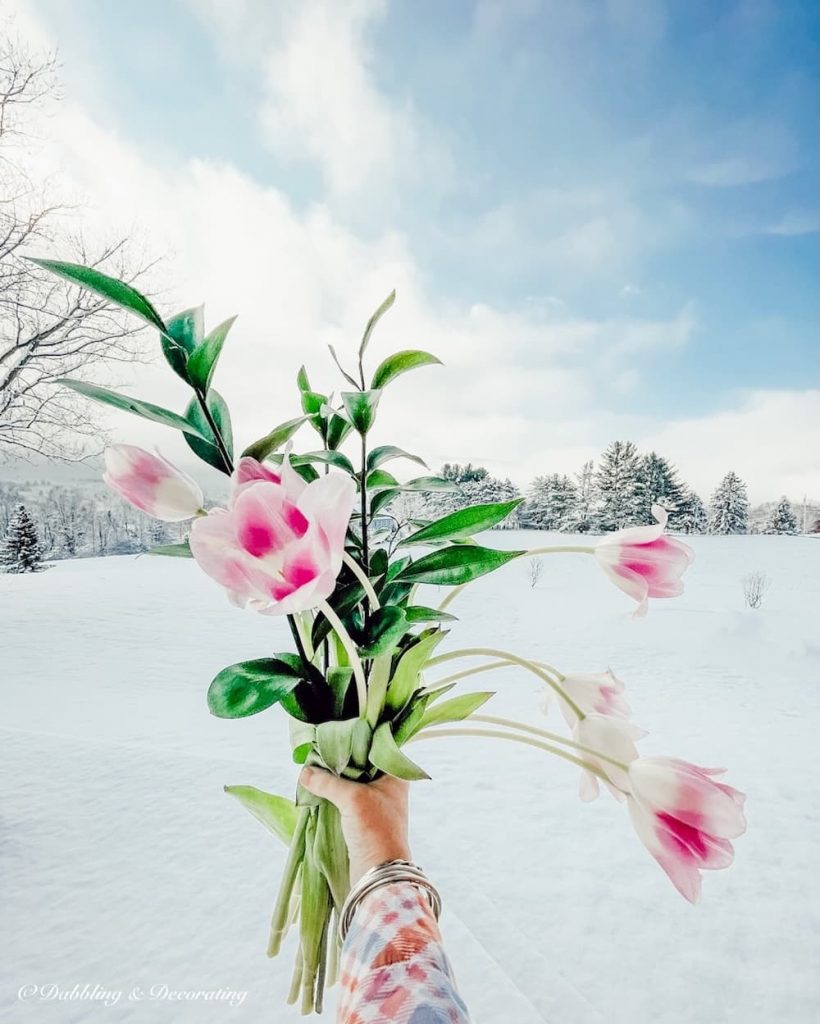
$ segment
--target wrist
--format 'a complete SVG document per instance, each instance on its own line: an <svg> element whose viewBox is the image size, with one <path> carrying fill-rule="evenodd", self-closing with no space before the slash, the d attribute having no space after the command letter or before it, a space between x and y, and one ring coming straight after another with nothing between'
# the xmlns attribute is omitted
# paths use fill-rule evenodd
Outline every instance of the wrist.
<svg viewBox="0 0 820 1024"><path fill-rule="evenodd" d="M401 842L391 842L369 850L366 856L352 860L350 865L351 885L355 884L361 876L374 867L389 861L396 860L412 861L412 856L409 844Z"/></svg>

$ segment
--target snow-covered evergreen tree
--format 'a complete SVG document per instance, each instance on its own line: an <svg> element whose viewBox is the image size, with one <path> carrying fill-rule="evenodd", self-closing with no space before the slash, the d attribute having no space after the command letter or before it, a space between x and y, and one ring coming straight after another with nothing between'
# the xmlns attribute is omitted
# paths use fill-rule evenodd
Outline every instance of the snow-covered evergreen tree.
<svg viewBox="0 0 820 1024"><path fill-rule="evenodd" d="M708 530L708 517L705 506L699 496L692 491L686 491L683 497L681 506L676 516L676 528L687 534L705 534Z"/></svg>
<svg viewBox="0 0 820 1024"><path fill-rule="evenodd" d="M523 525L536 529L566 531L571 528L577 495L575 484L568 476L556 474L536 477L531 485L530 494L520 518Z"/></svg>
<svg viewBox="0 0 820 1024"><path fill-rule="evenodd" d="M580 472L575 475L576 486L575 491L575 503L569 518L568 531L572 532L587 533L598 531L598 523L596 511L598 495L595 479L594 463L590 460L584 464Z"/></svg>
<svg viewBox="0 0 820 1024"><path fill-rule="evenodd" d="M681 519L686 489L679 479L676 469L664 458L653 451L640 460L639 469L640 492L642 523L649 524L656 522L651 510L653 504L659 504L669 512L669 529L681 528Z"/></svg>
<svg viewBox="0 0 820 1024"><path fill-rule="evenodd" d="M731 470L723 479L712 496L709 520L709 532L713 534L741 534L747 532L749 507L746 484Z"/></svg>
<svg viewBox="0 0 820 1024"><path fill-rule="evenodd" d="M491 503L507 501L520 496L519 490L508 478L503 480L491 476L484 467L473 467L470 463L463 467L456 464L445 464L439 475L454 481L459 487L459 491L435 491L424 494L420 514L425 518L434 519L476 504ZM518 528L520 524L518 509L514 509L497 528L506 529Z"/></svg>
<svg viewBox="0 0 820 1024"><path fill-rule="evenodd" d="M800 532L795 515L788 500L784 495L778 503L773 511L764 531L767 534L775 534L796 535Z"/></svg>
<svg viewBox="0 0 820 1024"><path fill-rule="evenodd" d="M36 526L21 502L16 507L9 523L7 533L0 552L0 564L7 573L35 572L42 567L42 555Z"/></svg>
<svg viewBox="0 0 820 1024"><path fill-rule="evenodd" d="M644 503L640 470L640 460L634 443L615 441L604 451L595 479L598 492L597 516L600 529L607 532L643 522L642 516Z"/></svg>

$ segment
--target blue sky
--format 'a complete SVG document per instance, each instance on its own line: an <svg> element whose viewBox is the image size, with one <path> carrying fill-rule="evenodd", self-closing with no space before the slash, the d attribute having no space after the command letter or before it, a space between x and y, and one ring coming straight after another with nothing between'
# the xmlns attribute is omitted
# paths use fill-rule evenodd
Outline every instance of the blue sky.
<svg viewBox="0 0 820 1024"><path fill-rule="evenodd" d="M612 438L605 431L634 430L637 440L671 439L670 425L697 421L704 437L708 419L793 390L801 397L817 386L818 256L817 8L808 2L671 3L637 0L599 2L355 0L346 3L201 0L109 4L94 0L21 0L20 8L60 50L66 99L120 146L130 146L160 177L196 161L234 170L283 199L292 218L305 224L319 209L345 243L377 252L392 239L428 313L450 318L470 309L494 325L497 357L586 379L577 396L594 404L597 425L553 459L557 468ZM479 445L464 454L502 463L498 450ZM697 458L697 444L686 450L681 425L678 461ZM591 332L597 338L592 348L571 339ZM537 468L533 450L518 474ZM346 320L330 303L332 324ZM563 422L583 416L573 407Z"/></svg>

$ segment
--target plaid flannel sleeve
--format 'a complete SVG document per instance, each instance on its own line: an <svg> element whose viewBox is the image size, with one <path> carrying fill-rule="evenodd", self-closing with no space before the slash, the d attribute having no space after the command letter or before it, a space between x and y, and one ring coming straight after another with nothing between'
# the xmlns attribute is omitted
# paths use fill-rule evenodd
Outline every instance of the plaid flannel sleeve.
<svg viewBox="0 0 820 1024"><path fill-rule="evenodd" d="M425 896L410 882L393 882L380 887L366 895L357 907L341 952L340 991L337 1022L343 1024L470 1024L467 1008L457 991L452 967L444 950L438 926Z"/></svg>

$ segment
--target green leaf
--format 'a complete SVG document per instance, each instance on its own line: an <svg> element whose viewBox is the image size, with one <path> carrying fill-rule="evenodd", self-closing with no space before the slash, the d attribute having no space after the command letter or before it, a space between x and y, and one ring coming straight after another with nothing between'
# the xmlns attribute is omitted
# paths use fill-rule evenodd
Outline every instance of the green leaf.
<svg viewBox="0 0 820 1024"><path fill-rule="evenodd" d="M447 612L441 611L439 609L418 605L415 605L404 608L408 623L457 621L457 617Z"/></svg>
<svg viewBox="0 0 820 1024"><path fill-rule="evenodd" d="M427 468L427 464L419 457L408 452L394 445L383 445L373 449L367 456L366 467L368 471L373 470L385 462L397 458L405 458L413 461Z"/></svg>
<svg viewBox="0 0 820 1024"><path fill-rule="evenodd" d="M125 396L93 384L67 378L58 378L54 383L64 385L81 394L98 402L123 410L128 411L142 418L181 430L188 436L204 439L206 436L198 425L185 417L171 411L144 401Z"/></svg>
<svg viewBox="0 0 820 1024"><path fill-rule="evenodd" d="M404 652L399 660L387 689L385 700L385 707L393 711L398 711L404 707L418 687L420 674L435 648L447 634L446 630L436 629L421 635L417 641Z"/></svg>
<svg viewBox="0 0 820 1024"><path fill-rule="evenodd" d="M403 570L398 579L412 582L454 586L468 582L501 567L508 562L527 553L526 550L505 551L486 548L476 545L457 545L432 552L415 561Z"/></svg>
<svg viewBox="0 0 820 1024"><path fill-rule="evenodd" d="M360 646L359 652L363 657L370 658L376 657L393 650L400 638L408 630L408 622L403 608L393 605L381 606L371 617L368 626L364 641Z"/></svg>
<svg viewBox="0 0 820 1024"><path fill-rule="evenodd" d="M421 725L429 698L424 693L417 693L395 722L393 730L395 740L400 747L405 742L417 732Z"/></svg>
<svg viewBox="0 0 820 1024"><path fill-rule="evenodd" d="M208 707L213 715L223 718L235 718L244 717L258 713L278 702L298 684L303 675L291 663L280 656L237 663L222 670L211 683L208 692Z"/></svg>
<svg viewBox="0 0 820 1024"><path fill-rule="evenodd" d="M401 540L401 544L413 544L444 540L452 541L470 538L474 533L489 529L505 519L509 513L523 501L523 496L503 502L479 504L453 512L440 518Z"/></svg>
<svg viewBox="0 0 820 1024"><path fill-rule="evenodd" d="M460 695L438 703L426 710L418 728L423 728L430 725L461 721L467 718L493 696L495 692L475 692Z"/></svg>
<svg viewBox="0 0 820 1024"><path fill-rule="evenodd" d="M288 721L289 733L293 761L298 764L304 764L314 745L316 732L316 726L309 722L298 720L291 717Z"/></svg>
<svg viewBox="0 0 820 1024"><path fill-rule="evenodd" d="M424 476L412 479L402 484L400 489L405 490L426 492L433 491L445 491L456 492L462 490L454 481L438 476Z"/></svg>
<svg viewBox="0 0 820 1024"><path fill-rule="evenodd" d="M371 388L383 388L392 380L403 373L420 366L435 364L441 364L441 360L427 352L419 350L405 350L396 353L384 359L374 373L371 384Z"/></svg>
<svg viewBox="0 0 820 1024"><path fill-rule="evenodd" d="M366 326L359 349L359 362L361 362L373 331L380 318L390 309L394 302L396 297L396 291L394 289L371 316Z"/></svg>
<svg viewBox="0 0 820 1024"><path fill-rule="evenodd" d="M353 718L345 721L327 721L320 724L316 727L316 743L320 756L329 770L338 774L347 766L351 758L353 730L357 719Z"/></svg>
<svg viewBox="0 0 820 1024"><path fill-rule="evenodd" d="M334 707L333 714L335 718L343 719L345 704L353 675L352 666L328 666L327 680L334 697Z"/></svg>
<svg viewBox="0 0 820 1024"><path fill-rule="evenodd" d="M187 376L194 388L204 393L208 393L216 364L229 331L236 319L235 315L212 330L203 341L198 344L187 359Z"/></svg>
<svg viewBox="0 0 820 1024"><path fill-rule="evenodd" d="M425 695L428 699L428 706L444 694L452 689L457 685L457 680L438 686L434 684L419 691L419 695Z"/></svg>
<svg viewBox="0 0 820 1024"><path fill-rule="evenodd" d="M373 518L385 507L389 504L391 500L397 496L401 489L398 486L393 488L385 488L374 493L370 501L370 517Z"/></svg>
<svg viewBox="0 0 820 1024"><path fill-rule="evenodd" d="M188 359L202 339L204 331L203 322L203 305L183 311L169 320L166 329L161 338L163 352L169 365L186 383L190 383L187 368Z"/></svg>
<svg viewBox="0 0 820 1024"><path fill-rule="evenodd" d="M297 385L300 391L307 391L311 390L305 366L303 364L298 371L296 381L297 381Z"/></svg>
<svg viewBox="0 0 820 1024"><path fill-rule="evenodd" d="M295 830L298 812L295 804L286 798L265 792L252 786L235 785L223 787L225 792L235 797L260 822L289 846Z"/></svg>
<svg viewBox="0 0 820 1024"><path fill-rule="evenodd" d="M352 476L355 476L355 470L349 458L342 453L332 450L321 450L305 453L297 456L292 455L290 459L291 464L295 467L307 463L315 462L329 464L337 467L343 470Z"/></svg>
<svg viewBox="0 0 820 1024"><path fill-rule="evenodd" d="M332 357L338 368L347 381L354 387L358 387L358 382L349 374L343 368L332 345L328 344L328 347Z"/></svg>
<svg viewBox="0 0 820 1024"><path fill-rule="evenodd" d="M367 767L369 752L372 740L372 730L369 724L364 718L359 717L354 720L351 743L351 765L356 767L363 768Z"/></svg>
<svg viewBox="0 0 820 1024"><path fill-rule="evenodd" d="M231 474L232 466L226 462L214 439L213 433L202 410L198 399L193 397L186 410L186 417L197 426L204 441L199 437L186 437L186 442L200 459L224 473ZM211 389L206 398L206 404L214 420L229 454L232 456L233 444L231 421L227 405L222 397L215 389Z"/></svg>
<svg viewBox="0 0 820 1024"><path fill-rule="evenodd" d="M182 557L189 558L193 557L188 541L186 540L180 543L155 546L148 550L147 554L152 555L158 555L174 557Z"/></svg>
<svg viewBox="0 0 820 1024"><path fill-rule="evenodd" d="M383 547L371 549L369 566L371 578L377 578L382 575L386 575L389 569L388 554L387 550Z"/></svg>
<svg viewBox="0 0 820 1024"><path fill-rule="evenodd" d="M370 503L370 517L374 516L382 509L399 493L403 491L419 492L442 491L450 491L457 492L461 489L452 481L436 476L426 476L413 479L392 488L379 489L373 496Z"/></svg>
<svg viewBox="0 0 820 1024"><path fill-rule="evenodd" d="M386 583L395 579L405 566L411 564L412 559L410 555L405 555L390 563L387 569L385 580Z"/></svg>
<svg viewBox="0 0 820 1024"><path fill-rule="evenodd" d="M391 474L385 470L377 469L370 472L366 478L366 483L367 489L374 492L386 488L394 488L399 485L397 479Z"/></svg>
<svg viewBox="0 0 820 1024"><path fill-rule="evenodd" d="M29 261L75 284L82 286L121 307L134 313L147 323L163 332L166 328L164 322L149 300L132 286L92 268L73 263L28 257Z"/></svg>
<svg viewBox="0 0 820 1024"><path fill-rule="evenodd" d="M307 420L307 416L302 416L284 422L273 428L271 432L250 445L242 452L242 456L251 457L261 461L286 443L296 432L301 425Z"/></svg>
<svg viewBox="0 0 820 1024"><path fill-rule="evenodd" d="M381 395L380 389L365 391L341 392L340 396L348 416L355 429L361 434L366 434L371 427L375 418L376 409Z"/></svg>
<svg viewBox="0 0 820 1024"><path fill-rule="evenodd" d="M327 396L321 393L310 391L303 391L301 394L301 403L303 412L307 415L312 425L321 435L324 428L325 417L321 412L322 408L327 402Z"/></svg>
<svg viewBox="0 0 820 1024"><path fill-rule="evenodd" d="M334 412L328 424L326 444L328 448L337 450L353 428L351 423L345 417Z"/></svg>
<svg viewBox="0 0 820 1024"><path fill-rule="evenodd" d="M385 773L402 779L411 780L429 779L430 777L421 767L407 757L399 748L393 736L390 722L384 722L376 728L374 732L369 755L371 763Z"/></svg>

